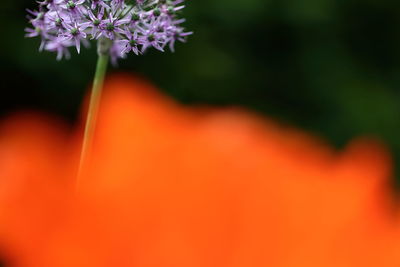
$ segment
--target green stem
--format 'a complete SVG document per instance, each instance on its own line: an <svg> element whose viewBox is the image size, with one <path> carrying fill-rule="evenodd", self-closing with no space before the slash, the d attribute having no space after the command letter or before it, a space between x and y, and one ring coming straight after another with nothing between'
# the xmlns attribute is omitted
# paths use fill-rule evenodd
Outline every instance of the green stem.
<svg viewBox="0 0 400 267"><path fill-rule="evenodd" d="M90 99L85 126L80 158L78 173L77 182L77 186L78 188L81 178L83 169L91 153L93 140L96 126L97 115L99 107L102 91L103 85L108 63L109 58L108 54L99 52L94 80L92 89Z"/></svg>

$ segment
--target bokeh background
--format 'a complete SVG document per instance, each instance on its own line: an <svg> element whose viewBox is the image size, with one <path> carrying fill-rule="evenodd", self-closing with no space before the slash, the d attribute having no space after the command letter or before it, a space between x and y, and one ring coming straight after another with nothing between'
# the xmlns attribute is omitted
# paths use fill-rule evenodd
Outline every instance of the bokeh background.
<svg viewBox="0 0 400 267"><path fill-rule="evenodd" d="M185 12L187 28L195 32L186 45L178 44L175 54L152 51L141 57L132 56L110 71L124 70L148 77L163 91L185 104L230 105L244 106L278 120L302 128L339 148L343 146L352 138L362 135L374 136L384 141L393 152L399 179L400 156L400 2L391 0L200 0L188 0ZM0 6L0 86L0 115L4 116L16 110L33 108L61 116L72 123L77 120L80 104L93 75L96 58L95 49L85 50L78 57L74 51L72 60L57 62L53 53L38 53L39 39L24 39L24 29L27 25L25 8L35 8L34 0L3 0Z"/></svg>

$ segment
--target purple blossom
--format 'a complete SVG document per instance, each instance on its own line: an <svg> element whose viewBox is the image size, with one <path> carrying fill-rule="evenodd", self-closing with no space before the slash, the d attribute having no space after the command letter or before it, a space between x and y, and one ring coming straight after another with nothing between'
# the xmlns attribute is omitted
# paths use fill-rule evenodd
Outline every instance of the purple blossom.
<svg viewBox="0 0 400 267"><path fill-rule="evenodd" d="M128 53L132 52L139 56L151 47L163 52L167 46L173 52L176 41L185 42L187 36L193 32L186 32L181 25L185 20L178 17L176 13L184 8L183 0L39 0L37 10L28 10L28 18L31 26L25 30L27 37L41 37L40 49L57 53L57 57L59 61L62 57L69 58L70 54L68 48L75 46L79 54L81 45L88 46L91 39L107 39L109 43L108 53L114 62L119 58L125 58Z"/></svg>
<svg viewBox="0 0 400 267"><path fill-rule="evenodd" d="M67 30L60 36L62 36L64 41L73 41L76 47L78 53L80 53L80 47L81 41L85 40L87 35L85 32L85 26L81 24L82 25L80 25L75 22L75 24L74 25L64 24L64 25Z"/></svg>
<svg viewBox="0 0 400 267"><path fill-rule="evenodd" d="M92 39L96 39L98 38L100 33L101 33L101 24L102 26L105 22L104 17L104 7L101 7L97 14L98 15L94 15L92 11L93 10L88 10L88 14L87 12L88 17L88 21L81 24L84 25L88 28L89 28L93 29L91 31Z"/></svg>
<svg viewBox="0 0 400 267"><path fill-rule="evenodd" d="M114 65L117 65L117 60L120 58L126 58L127 54L123 52L126 48L123 43L116 41L115 43L114 41L110 48L109 54L111 59L111 63Z"/></svg>
<svg viewBox="0 0 400 267"><path fill-rule="evenodd" d="M68 49L68 45L69 47L72 43L69 41L62 38L55 38L55 39L48 42L47 43L45 47L46 50L49 51L56 52L57 54L57 60L61 60L63 56L68 59L70 58L70 53Z"/></svg>
<svg viewBox="0 0 400 267"><path fill-rule="evenodd" d="M128 30L125 31L126 38L118 40L116 43L120 43L119 44L123 49L121 50L121 54L126 54L130 52L131 51L135 53L137 55L141 54L139 47L138 38L138 33L136 32L132 33Z"/></svg>
<svg viewBox="0 0 400 267"><path fill-rule="evenodd" d="M98 37L103 36L111 40L115 40L119 33L120 34L124 34L125 30L120 27L122 26L129 23L131 21L128 19L121 19L118 17L114 17L110 12L109 18L106 20L102 21L101 25L100 26L101 31Z"/></svg>

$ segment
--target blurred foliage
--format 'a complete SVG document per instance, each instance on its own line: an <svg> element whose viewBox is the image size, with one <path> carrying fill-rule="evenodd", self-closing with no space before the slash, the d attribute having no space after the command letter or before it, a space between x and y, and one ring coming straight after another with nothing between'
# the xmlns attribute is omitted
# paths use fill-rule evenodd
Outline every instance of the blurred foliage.
<svg viewBox="0 0 400 267"><path fill-rule="evenodd" d="M391 147L400 167L400 3L392 0L367 0L363 1L347 0L188 0L185 12L187 28L195 32L187 44L178 45L176 54L151 51L146 56L132 57L120 63L119 69L140 73L155 82L160 88L180 101L187 104L198 103L214 105L241 105L305 129L324 138L339 147L347 143L351 138L361 135L372 135L380 138ZM0 8L1 36L0 49L1 87L0 108L3 115L15 109L33 107L62 115L74 122L82 98L92 77L96 58L95 49L87 50L68 61L56 62L54 54L38 52L39 39L24 39L25 7L35 7L34 0L4 0Z"/></svg>

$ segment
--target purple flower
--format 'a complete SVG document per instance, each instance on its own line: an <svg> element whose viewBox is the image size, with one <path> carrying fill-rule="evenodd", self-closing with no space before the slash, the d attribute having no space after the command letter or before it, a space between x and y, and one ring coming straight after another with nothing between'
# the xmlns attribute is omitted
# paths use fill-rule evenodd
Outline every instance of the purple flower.
<svg viewBox="0 0 400 267"><path fill-rule="evenodd" d="M61 60L64 57L68 59L70 58L70 53L68 49L68 47L72 43L62 38L55 38L55 39L50 41L46 44L45 49L48 51L56 52L57 54L57 60Z"/></svg>
<svg viewBox="0 0 400 267"><path fill-rule="evenodd" d="M80 45L82 40L85 40L86 36L87 36L85 32L84 33L85 27L86 26L76 24L72 26L73 25L66 24L64 25L67 30L66 30L62 36L64 37L63 40L66 41L74 41L76 48L78 53L80 53Z"/></svg>
<svg viewBox="0 0 400 267"><path fill-rule="evenodd" d="M103 19L105 11L104 12L104 7L101 7L97 14L98 15L94 15L92 11L93 10L88 10L88 21L81 24L88 28L89 28L93 29L91 31L92 39L96 39L98 38L101 31L101 24L102 26L105 22L105 20Z"/></svg>
<svg viewBox="0 0 400 267"><path fill-rule="evenodd" d="M93 0L90 2L92 2L91 6L91 10L95 10L98 6L101 6L103 8L109 8L109 6L107 6L107 4L102 0Z"/></svg>
<svg viewBox="0 0 400 267"><path fill-rule="evenodd" d="M123 48L121 52L123 54L125 54L131 51L132 51L137 55L141 54L139 47L138 38L138 34L137 32L131 33L129 29L127 29L125 33L126 39L122 39L117 41L116 43L119 43Z"/></svg>
<svg viewBox="0 0 400 267"><path fill-rule="evenodd" d="M88 46L90 39L108 39L110 44L105 50L115 62L118 58L124 58L130 51L139 56L151 47L163 52L167 45L173 52L176 41L184 42L192 32L186 32L181 25L185 20L178 17L176 13L184 8L183 0L54 0L38 0L38 9L34 11L28 10L28 18L31 26L25 29L27 37L41 37L40 50L45 50L57 53L57 59L70 58L69 47L75 46L79 54L81 45Z"/></svg>
<svg viewBox="0 0 400 267"><path fill-rule="evenodd" d="M138 27L138 29L140 34L138 38L138 42L142 45L142 52L145 52L149 47L153 47L160 51L164 52L164 47L166 43L166 39L167 35L165 34L164 29L156 19L149 24L142 27Z"/></svg>
<svg viewBox="0 0 400 267"><path fill-rule="evenodd" d="M111 59L111 63L114 65L117 65L117 60L120 58L126 58L126 54L123 52L125 49L124 45L120 42L114 42L111 47L109 53Z"/></svg>
<svg viewBox="0 0 400 267"><path fill-rule="evenodd" d="M64 0L62 4L59 6L69 12L70 15L76 18L78 18L83 14L86 9L84 5L83 5L85 2L85 0Z"/></svg>
<svg viewBox="0 0 400 267"><path fill-rule="evenodd" d="M101 32L98 37L103 36L104 36L108 38L109 39L113 40L115 39L117 34L123 34L124 30L120 27L130 22L130 20L128 19L120 19L117 17L113 17L111 13L110 13L108 19L103 21L100 26Z"/></svg>

